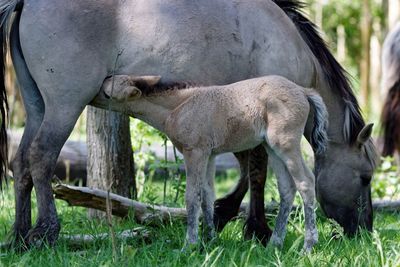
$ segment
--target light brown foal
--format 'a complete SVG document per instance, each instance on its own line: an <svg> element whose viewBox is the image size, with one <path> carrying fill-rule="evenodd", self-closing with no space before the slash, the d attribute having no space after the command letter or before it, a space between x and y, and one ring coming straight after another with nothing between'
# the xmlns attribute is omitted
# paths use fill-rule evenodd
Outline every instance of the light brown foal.
<svg viewBox="0 0 400 267"><path fill-rule="evenodd" d="M215 235L213 221L214 185L215 166L214 159L217 154L247 150L263 144L269 156L269 162L277 177L280 196L280 208L272 238L272 242L276 245L281 246L285 237L288 218L297 188L304 202L305 224L305 234L304 249L308 252L317 241L318 237L315 220L315 179L313 173L305 164L301 154L300 141L312 106L314 120L313 141L318 153L323 153L327 144L327 111L322 99L314 90L303 88L280 76L270 76L246 80L228 85L165 90L161 92L154 91L146 94L144 90L159 83L161 77L153 76L138 77L127 75L116 75L105 80L102 90L95 100L96 105L111 105L113 110L119 110L144 121L167 134L171 141L184 156L187 177L186 196L186 207L188 213L186 243L192 244L197 242L200 210L202 210L209 239Z"/></svg>

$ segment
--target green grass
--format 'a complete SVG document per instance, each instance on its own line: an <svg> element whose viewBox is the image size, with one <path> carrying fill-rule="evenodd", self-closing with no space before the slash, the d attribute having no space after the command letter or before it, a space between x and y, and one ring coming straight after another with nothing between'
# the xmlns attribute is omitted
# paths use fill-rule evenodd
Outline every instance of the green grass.
<svg viewBox="0 0 400 267"><path fill-rule="evenodd" d="M303 216L301 210L293 212L288 228L288 233L282 250L271 247L264 247L254 240L243 241L242 234L243 220L238 220L229 224L214 242L205 245L186 252L180 252L184 242L185 226L181 223L172 223L157 228L151 227L146 227L150 232L150 239L139 238L128 241L119 241L117 245L118 257L114 263L112 256L112 247L109 240L99 241L78 249L70 246L66 241L59 241L56 248L34 249L22 254L10 251L2 251L0 257L0 264L6 266L111 266L400 266L400 213L375 213L373 234L362 232L360 236L350 239L341 235L339 228L326 219L318 212L318 226L320 237L319 242L312 253L304 256L301 252L303 237ZM57 201L57 206L62 225L61 234L92 234L108 232L107 226L103 221L87 219L85 208L69 207L65 202ZM14 215L13 193L11 188L4 192L1 200L0 225L0 239L5 240L7 233L11 229ZM234 179L233 174L222 178L218 178L216 186L220 189L219 196L232 186ZM138 227L132 220L123 220L115 218L114 223L116 231ZM160 192L159 188L161 184L154 183L148 191L156 195L154 200L159 202L161 198L155 192ZM266 195L267 200L276 197L276 192ZM332 232L339 232L336 237L332 237ZM174 195L173 190L169 189L169 195ZM182 205L181 197L177 205ZM275 215L270 215L273 223ZM269 183L274 183L273 179L269 179ZM143 200L147 199L145 194Z"/></svg>

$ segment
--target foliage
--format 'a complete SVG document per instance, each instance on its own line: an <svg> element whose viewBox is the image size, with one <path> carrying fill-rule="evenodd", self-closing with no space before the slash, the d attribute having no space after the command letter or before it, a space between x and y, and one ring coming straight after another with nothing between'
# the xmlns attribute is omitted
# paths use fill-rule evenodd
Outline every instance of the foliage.
<svg viewBox="0 0 400 267"><path fill-rule="evenodd" d="M395 159L391 157L382 158L382 161L377 170L372 181L372 198L381 198L396 199L400 192L400 188L399 177L400 171L395 163Z"/></svg>

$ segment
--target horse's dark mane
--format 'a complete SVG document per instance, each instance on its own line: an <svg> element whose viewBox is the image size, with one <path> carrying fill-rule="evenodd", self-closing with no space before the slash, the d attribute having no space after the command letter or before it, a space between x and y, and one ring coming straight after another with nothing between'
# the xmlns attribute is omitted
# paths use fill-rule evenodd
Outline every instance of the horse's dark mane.
<svg viewBox="0 0 400 267"><path fill-rule="evenodd" d="M393 156L395 151L400 148L400 79L389 89L383 108L381 117L382 125L384 140L384 144L382 154L382 156Z"/></svg>
<svg viewBox="0 0 400 267"><path fill-rule="evenodd" d="M304 16L301 11L305 4L295 0L271 0L282 9L293 22L310 49L320 64L326 79L331 89L336 89L344 101L346 106L349 110L349 116L350 114L348 137L350 143L354 143L356 141L358 134L365 125L358 102L351 88L348 76L348 74L335 59L329 50L326 44L319 34L316 25Z"/></svg>

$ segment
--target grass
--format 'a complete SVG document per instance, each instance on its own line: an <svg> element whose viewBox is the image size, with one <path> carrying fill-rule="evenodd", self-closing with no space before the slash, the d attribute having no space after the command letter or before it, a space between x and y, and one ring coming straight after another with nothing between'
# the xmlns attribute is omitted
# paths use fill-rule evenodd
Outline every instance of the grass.
<svg viewBox="0 0 400 267"><path fill-rule="evenodd" d="M146 227L150 232L150 239L139 238L128 241L118 241L118 248L119 255L114 263L112 256L111 242L107 240L100 240L92 244L79 249L71 247L64 241L59 241L56 248L34 249L22 254L11 251L2 251L0 258L0 264L6 266L111 266L400 266L400 213L375 213L374 230L372 234L364 232L352 239L342 236L338 227L318 213L319 242L312 253L304 256L301 252L303 240L303 216L301 210L293 212L288 228L288 233L282 250L271 247L264 247L254 240L243 241L242 234L243 221L239 220L229 224L214 242L197 247L190 251L180 252L184 242L185 226L180 223L172 223L158 227ZM107 226L104 221L87 219L85 209L76 207L68 207L65 202L57 201L57 206L62 225L62 234L76 234L80 233L93 234L107 232ZM11 187L4 192L1 202L0 223L0 239L4 240L9 230L12 226L14 214L13 194ZM221 195L234 181L234 173L225 177L217 179L216 187L223 190L217 194ZM131 219L123 220L114 218L116 231L138 227ZM151 192L153 201L159 202L161 198L156 193L162 185L155 182L146 192ZM275 198L276 192L266 195L267 200ZM336 237L332 237L332 232L339 232ZM182 206L182 197L177 204ZM169 195L175 195L170 188ZM276 215L270 215L273 222ZM37 207L33 201L33 210ZM269 183L273 183L273 179L269 179ZM144 195L143 200L148 196Z"/></svg>

